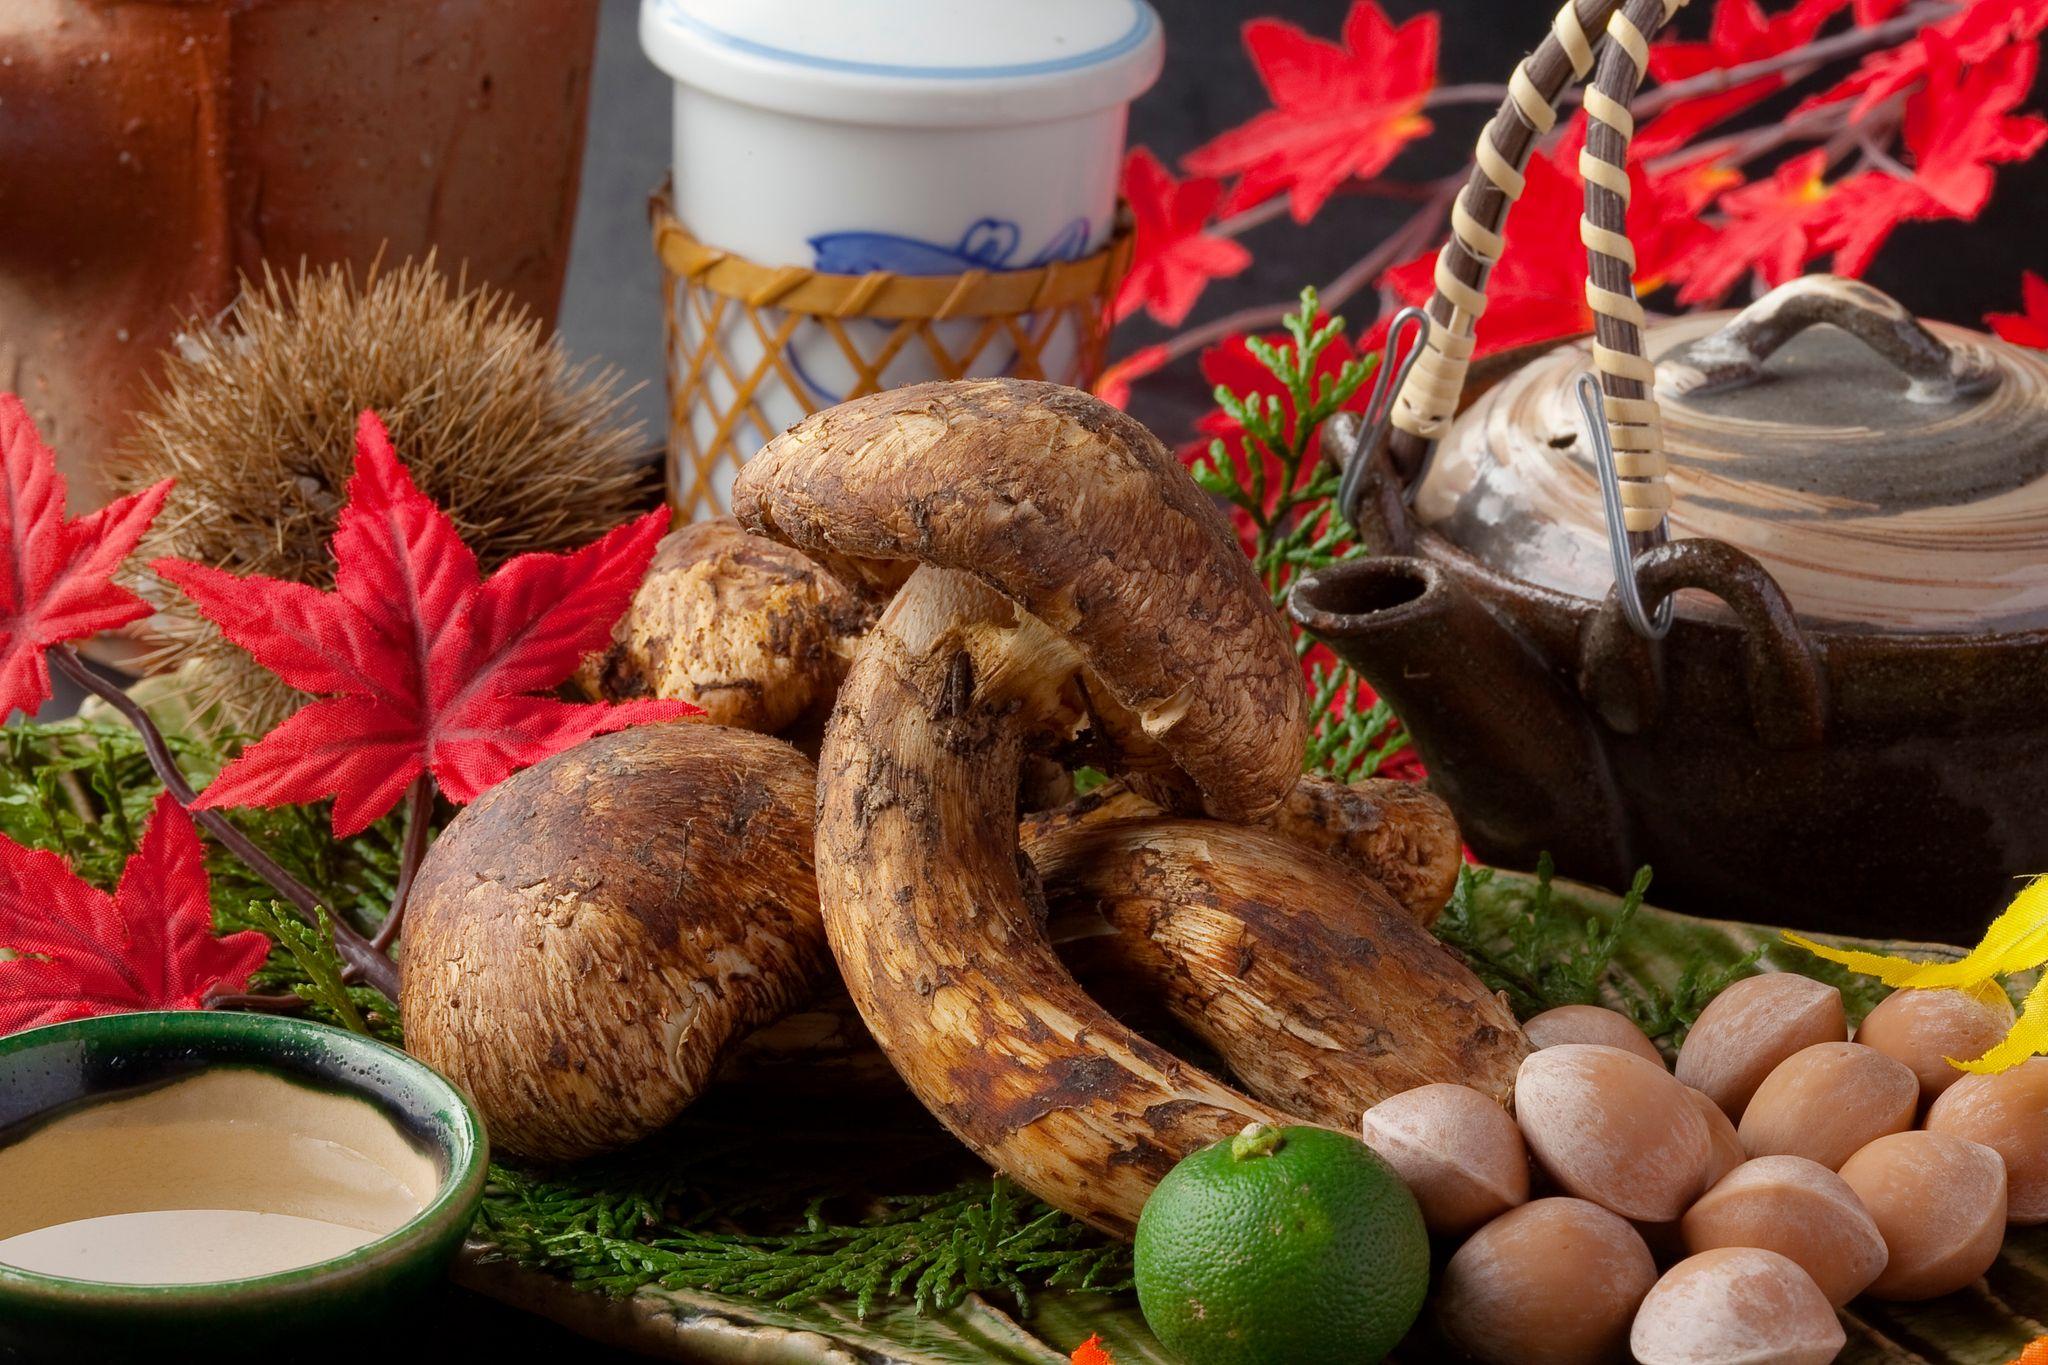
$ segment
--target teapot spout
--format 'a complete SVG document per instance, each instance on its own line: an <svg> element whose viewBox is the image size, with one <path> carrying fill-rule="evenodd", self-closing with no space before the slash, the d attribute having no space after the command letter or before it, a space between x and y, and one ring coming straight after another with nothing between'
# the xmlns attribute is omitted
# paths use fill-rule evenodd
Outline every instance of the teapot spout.
<svg viewBox="0 0 2048 1365"><path fill-rule="evenodd" d="M1294 587L1287 603L1293 619L1356 670L1400 714L1430 775L1430 784L1452 807L1468 845L1487 862L1529 868L1547 850L1565 874L1606 885L1625 885L1635 869L1627 818L1617 797L1600 733L1565 676L1548 666L1533 646L1442 566L1422 558L1387 556L1345 562L1305 578Z"/></svg>

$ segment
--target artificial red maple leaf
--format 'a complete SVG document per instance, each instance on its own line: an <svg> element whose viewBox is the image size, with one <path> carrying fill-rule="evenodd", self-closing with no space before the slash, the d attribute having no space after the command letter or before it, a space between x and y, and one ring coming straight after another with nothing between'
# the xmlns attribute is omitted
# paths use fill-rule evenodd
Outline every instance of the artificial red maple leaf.
<svg viewBox="0 0 2048 1365"><path fill-rule="evenodd" d="M253 930L215 937L202 847L189 817L169 794L162 794L112 897L80 879L60 856L0 838L0 944L17 955L0 963L0 1034L92 1015L158 1009L201 1008L216 991L242 989L269 953L269 939Z"/></svg>
<svg viewBox="0 0 2048 1365"><path fill-rule="evenodd" d="M148 603L113 582L113 575L151 523L171 487L170 479L120 499L90 515L67 521L65 481L18 395L0 392L0 531L6 550L0 557L0 720L18 710L32 715L53 693L45 652L54 645L131 623L150 614Z"/></svg>
<svg viewBox="0 0 2048 1365"><path fill-rule="evenodd" d="M1287 189L1294 219L1306 223L1347 178L1378 175L1407 143L1430 132L1432 125L1420 112L1436 78L1439 26L1437 15L1427 12L1396 28L1374 0L1355 0L1344 24L1342 46L1314 37L1292 24L1269 18L1254 19L1244 27L1244 42L1274 107L1239 128L1227 131L1185 158L1187 169L1206 176L1241 176L1224 211L1248 207Z"/></svg>
<svg viewBox="0 0 2048 1365"><path fill-rule="evenodd" d="M1987 315L1986 323L2000 337L2015 344L2040 349L2048 349L2048 279L2027 270L2021 279L2022 311L2015 314L1995 313Z"/></svg>
<svg viewBox="0 0 2048 1365"><path fill-rule="evenodd" d="M1656 44L1650 52L1650 75L1664 85L1770 58L1806 45L1851 0L1803 0L1779 15L1767 15L1756 0L1718 0L1706 42L1669 41ZM1699 133L1784 88L1786 75L1774 72L1731 87L1680 100L1648 123L1637 136L1640 156L1662 156L1691 142Z"/></svg>
<svg viewBox="0 0 2048 1365"><path fill-rule="evenodd" d="M1890 18L1905 6L1908 0L1854 0L1853 15L1856 25L1865 26L1877 24Z"/></svg>
<svg viewBox="0 0 2048 1365"><path fill-rule="evenodd" d="M1967 0L1963 7L1939 22L1922 28L1912 40L1868 54L1852 73L1832 87L1803 101L1793 115L1853 98L1852 119L1862 119L1873 110L1921 83L1944 44L1966 65L1983 62L2008 45L2030 43L2048 29L2048 0Z"/></svg>
<svg viewBox="0 0 2048 1365"><path fill-rule="evenodd" d="M1811 227L1828 215L1831 190L1825 180L1827 149L1817 148L1781 165L1770 178L1722 193L1718 203L1726 221L1719 235L1696 254L1673 267L1672 278L1679 284L1678 303L1691 306L1716 302L1754 270L1773 286L1795 276L1820 250L1812 240Z"/></svg>
<svg viewBox="0 0 2048 1365"><path fill-rule="evenodd" d="M667 524L666 512L653 511L571 554L521 554L485 581L451 519L412 484L376 414L365 412L359 425L357 466L332 544L337 569L335 591L258 576L243 577L181 560L158 560L155 572L187 593L224 634L294 688L321 695L231 762L200 796L200 807L296 805L334 796L334 830L342 837L360 831L391 808L415 778L428 771L449 798L466 803L517 769L602 732L700 713L688 703L648 700L613 705L572 703L528 693L562 683L586 654L604 645L639 584Z"/></svg>
<svg viewBox="0 0 2048 1365"><path fill-rule="evenodd" d="M1832 188L1825 210L1808 224L1808 231L1816 251L1833 250L1832 267L1837 274L1860 276L1898 224L1910 220L1975 219L1989 201L1995 180L1994 163L2025 160L2048 142L2048 123L2033 115L2011 115L2010 110L2030 92L2040 56L2034 44L2008 45L1984 60L1965 66L1952 43L1936 34L1925 38L1931 55L1922 86L1906 104L1903 139L1914 166L1910 179L1879 170L1859 172Z"/></svg>
<svg viewBox="0 0 2048 1365"><path fill-rule="evenodd" d="M1250 252L1239 242L1205 232L1223 192L1219 181L1197 178L1178 182L1149 150L1140 146L1129 153L1123 169L1122 192L1132 211L1135 235L1133 263L1113 301L1112 317L1119 321L1143 307L1164 325L1174 326L1183 321L1210 279L1236 275L1251 262Z"/></svg>

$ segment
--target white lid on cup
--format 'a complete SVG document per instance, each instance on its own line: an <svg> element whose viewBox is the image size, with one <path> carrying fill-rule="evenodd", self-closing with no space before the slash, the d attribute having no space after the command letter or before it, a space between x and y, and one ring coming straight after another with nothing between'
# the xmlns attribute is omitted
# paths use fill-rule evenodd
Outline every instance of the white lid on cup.
<svg viewBox="0 0 2048 1365"><path fill-rule="evenodd" d="M1147 0L641 0L640 37L648 57L675 81L733 100L812 118L893 125L967 126L1056 120L1127 103L1155 81L1164 59L1160 19Z"/></svg>

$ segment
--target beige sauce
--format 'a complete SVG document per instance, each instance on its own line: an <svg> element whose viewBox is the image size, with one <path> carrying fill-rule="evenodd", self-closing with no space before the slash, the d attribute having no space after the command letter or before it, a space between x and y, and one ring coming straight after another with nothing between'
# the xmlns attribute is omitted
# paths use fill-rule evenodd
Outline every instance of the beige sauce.
<svg viewBox="0 0 2048 1365"><path fill-rule="evenodd" d="M139 1095L87 1106L49 1123L0 1150L0 1262L68 1277L124 1283L190 1283L243 1278L308 1265L344 1253L398 1228L431 1202L439 1182L433 1159L418 1152L379 1110L363 1100L316 1091L262 1071L222 1067Z"/></svg>

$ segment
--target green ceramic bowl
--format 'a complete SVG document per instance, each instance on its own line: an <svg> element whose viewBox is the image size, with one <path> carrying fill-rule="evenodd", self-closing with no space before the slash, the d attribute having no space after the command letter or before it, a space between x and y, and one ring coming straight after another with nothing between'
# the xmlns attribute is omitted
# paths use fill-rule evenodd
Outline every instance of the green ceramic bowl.
<svg viewBox="0 0 2048 1365"><path fill-rule="evenodd" d="M0 1345L40 1356L81 1351L163 1354L205 1349L214 1356L281 1340L318 1341L321 1330L345 1327L352 1336L438 1282L473 1219L486 1179L488 1152L482 1124L461 1093L435 1072L395 1048L339 1029L274 1015L185 1011L113 1015L48 1026L0 1039L0 1148L29 1140L40 1129L96 1102L166 1090L179 1081L222 1071L252 1071L313 1093L304 1100L312 1109L363 1111L332 1096L368 1101L395 1129L399 1147L433 1191L422 1209L401 1225L348 1253L289 1271L211 1283L130 1284L66 1278L0 1265Z"/></svg>

